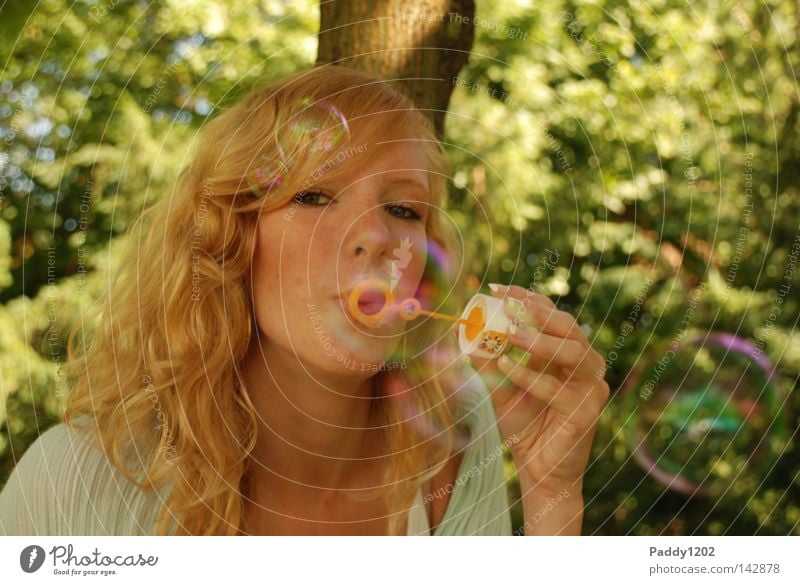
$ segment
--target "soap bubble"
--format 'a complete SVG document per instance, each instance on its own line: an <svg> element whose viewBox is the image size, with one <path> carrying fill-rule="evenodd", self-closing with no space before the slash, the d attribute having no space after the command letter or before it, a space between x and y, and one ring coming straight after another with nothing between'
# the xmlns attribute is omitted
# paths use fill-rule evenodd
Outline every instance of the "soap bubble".
<svg viewBox="0 0 800 585"><path fill-rule="evenodd" d="M347 120L337 107L329 101L325 100L314 102L307 97L300 102L300 109L279 117L275 129L275 137L281 160L289 164L303 153L317 154L323 152L330 152L342 145L345 140L349 139L350 132Z"/></svg>
<svg viewBox="0 0 800 585"><path fill-rule="evenodd" d="M264 156L246 176L250 191L257 196L264 196L282 185L290 171L309 156L318 157L343 146L350 138L350 130L347 120L341 112L332 102L325 100L315 102L309 98L304 98L293 107L279 114L276 121L273 135L277 152L276 158Z"/></svg>
<svg viewBox="0 0 800 585"><path fill-rule="evenodd" d="M419 410L412 397L415 392L419 392L419 386L412 384L407 376L410 370L429 370L437 373L446 372L440 379L446 396L456 405L462 405L461 395L473 397L470 387L482 384L477 373L464 367L464 357L457 344L457 323L444 320L435 320L431 317L422 316L408 322L404 334L407 339L398 345L397 352L389 359L409 364L407 369L383 372L381 395L398 403L403 417L402 423L410 425L423 437L441 438L447 430L431 420L430 413ZM453 273L458 267L453 265L453 260L439 244L430 238L427 244L427 253L425 275L412 299L398 299L398 303L411 302L427 310L439 312L457 317L463 308L459 303L465 301L453 287ZM434 333L426 332L419 326L425 323L437 325ZM468 442L460 443L463 438L455 436L456 448L465 448ZM442 343L442 336L450 336L449 343ZM457 418L455 425L464 423Z"/></svg>
<svg viewBox="0 0 800 585"><path fill-rule="evenodd" d="M722 493L743 473L768 470L783 447L786 429L782 407L784 398L773 366L749 341L727 333L697 334L684 344L673 343L634 375L625 389L624 407L629 415L625 432L635 460L653 477L671 489L687 495L698 494L716 496Z"/></svg>

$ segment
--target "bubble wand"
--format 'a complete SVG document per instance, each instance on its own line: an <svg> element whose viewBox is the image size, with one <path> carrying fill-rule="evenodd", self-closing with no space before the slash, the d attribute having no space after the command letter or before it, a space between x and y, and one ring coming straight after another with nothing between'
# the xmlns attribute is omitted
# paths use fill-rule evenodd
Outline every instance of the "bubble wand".
<svg viewBox="0 0 800 585"><path fill-rule="evenodd" d="M451 321L464 326L459 328L459 344L464 352L480 357L489 358L498 357L508 347L507 332L514 332L520 321L507 316L502 308L502 300L487 295L477 294L470 301L460 317L423 309L418 299L410 298L397 302L391 288L381 279L370 279L362 282L352 290L348 297L348 310L356 320L370 327L377 327L385 323L395 311L403 320L410 321L424 315L432 318ZM360 306L362 295L369 291L376 291L383 296L383 304L378 312L371 314L364 313ZM490 316L489 309L495 310Z"/></svg>

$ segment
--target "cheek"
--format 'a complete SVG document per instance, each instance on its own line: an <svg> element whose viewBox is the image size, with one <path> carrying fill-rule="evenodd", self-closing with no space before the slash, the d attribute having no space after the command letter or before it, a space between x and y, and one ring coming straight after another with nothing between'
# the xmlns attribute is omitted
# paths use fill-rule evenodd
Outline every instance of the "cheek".
<svg viewBox="0 0 800 585"><path fill-rule="evenodd" d="M308 235L311 230L296 216L287 224L281 213L276 216L266 216L259 224L252 270L252 289L254 310L261 323L272 319L283 323L282 310L286 315L305 314L309 301L314 301L317 292L324 293L329 287L323 276L331 272L330 265L333 260L332 244L318 232L312 239Z"/></svg>
<svg viewBox="0 0 800 585"><path fill-rule="evenodd" d="M298 298L298 293L303 283L303 272L307 242L302 245L294 241L290 227L285 225L280 216L274 217L270 214L259 221L251 272L252 276L252 290L254 311L260 323L268 321L282 306L288 310L287 300Z"/></svg>
<svg viewBox="0 0 800 585"><path fill-rule="evenodd" d="M252 261L251 274L250 293L252 297L253 308L257 321L261 324L265 321L266 311L274 303L274 299L270 297L275 294L274 286L269 285L277 281L277 262L271 257L275 252L264 237L260 225Z"/></svg>

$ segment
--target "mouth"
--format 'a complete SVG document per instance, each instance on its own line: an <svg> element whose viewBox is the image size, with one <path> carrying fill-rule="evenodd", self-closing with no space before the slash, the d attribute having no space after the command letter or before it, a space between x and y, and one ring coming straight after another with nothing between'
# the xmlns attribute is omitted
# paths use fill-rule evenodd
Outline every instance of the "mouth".
<svg viewBox="0 0 800 585"><path fill-rule="evenodd" d="M368 289L359 295L358 302L358 307L361 312L368 315L372 315L381 311L386 303L386 297L384 292L376 289Z"/></svg>
<svg viewBox="0 0 800 585"><path fill-rule="evenodd" d="M363 324L371 326L377 326L389 317L393 301L391 293L386 283L378 279L372 279L361 283L353 289L339 296L346 313Z"/></svg>

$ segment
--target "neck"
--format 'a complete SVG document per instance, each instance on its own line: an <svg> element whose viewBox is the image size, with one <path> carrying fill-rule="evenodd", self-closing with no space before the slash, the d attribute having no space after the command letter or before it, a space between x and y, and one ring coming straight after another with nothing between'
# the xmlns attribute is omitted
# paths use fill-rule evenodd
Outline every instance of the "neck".
<svg viewBox="0 0 800 585"><path fill-rule="evenodd" d="M370 465L369 457L375 454L381 429L371 429L375 424L375 376L361 378L341 377L313 370L298 361L294 355L273 344L259 345L257 341L251 345L243 365L243 377L258 418L258 439L252 455L251 468L255 477L286 485L289 490L302 486L315 486L322 489L348 489L358 484L358 473Z"/></svg>

